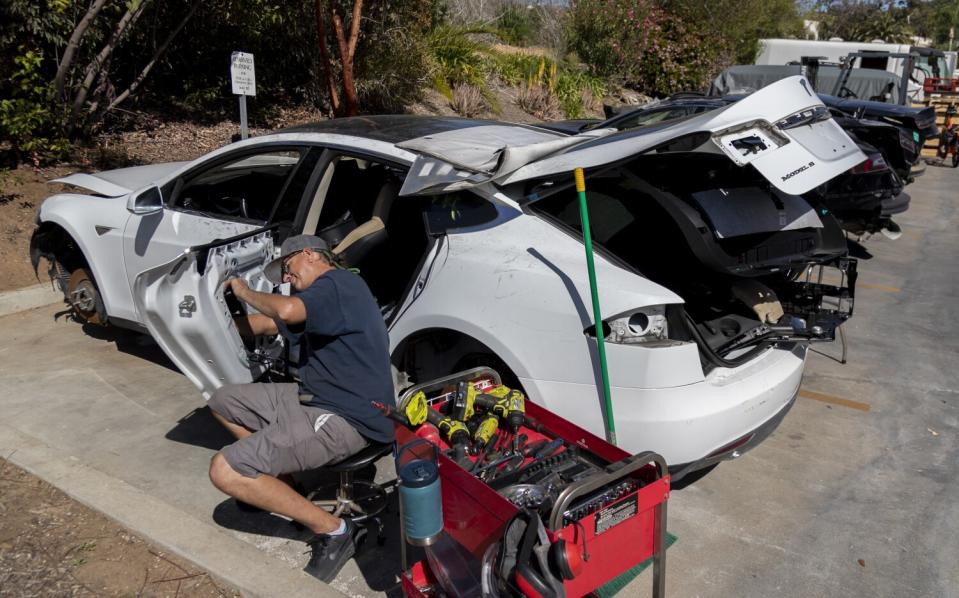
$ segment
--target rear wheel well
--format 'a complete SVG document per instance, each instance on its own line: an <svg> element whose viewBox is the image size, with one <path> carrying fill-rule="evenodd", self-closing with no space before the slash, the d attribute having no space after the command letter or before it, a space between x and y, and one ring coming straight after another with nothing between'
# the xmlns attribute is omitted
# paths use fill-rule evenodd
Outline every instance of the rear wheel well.
<svg viewBox="0 0 959 598"><path fill-rule="evenodd" d="M405 378L408 385L417 384L470 368L481 366L489 366L496 370L500 375L504 384L512 388L521 388L518 378L506 362L485 344L467 334L455 330L442 328L434 328L417 332L404 339L393 352L391 360L393 365Z"/></svg>

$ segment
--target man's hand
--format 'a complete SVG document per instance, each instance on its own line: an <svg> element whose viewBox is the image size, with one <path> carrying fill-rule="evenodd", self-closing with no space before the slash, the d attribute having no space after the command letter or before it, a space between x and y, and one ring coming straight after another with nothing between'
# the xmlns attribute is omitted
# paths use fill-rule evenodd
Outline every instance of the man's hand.
<svg viewBox="0 0 959 598"><path fill-rule="evenodd" d="M249 286L245 280L241 278L231 278L224 282L224 291L231 290L239 299L243 290L250 290Z"/></svg>
<svg viewBox="0 0 959 598"><path fill-rule="evenodd" d="M304 322L306 318L306 311L305 306L300 298L268 293L258 292L250 289L246 281L240 278L231 278L224 282L224 291L229 288L236 298L250 305L269 318L279 320L288 325L294 325ZM257 327L253 327L254 333Z"/></svg>

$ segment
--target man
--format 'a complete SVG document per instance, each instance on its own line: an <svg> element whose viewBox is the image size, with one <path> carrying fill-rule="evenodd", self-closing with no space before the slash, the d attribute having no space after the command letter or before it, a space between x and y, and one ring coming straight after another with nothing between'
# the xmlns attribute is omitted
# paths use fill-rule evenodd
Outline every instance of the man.
<svg viewBox="0 0 959 598"><path fill-rule="evenodd" d="M290 282L295 293L289 296L252 291L243 279L234 278L224 283L237 298L261 312L236 319L241 332L254 335L281 335L299 347L298 371L301 384L260 383L223 386L208 401L214 415L238 440L214 456L209 470L213 485L241 503L290 517L312 530L317 535L309 541L313 553L305 570L323 581L331 581L355 551L356 526L349 518L338 518L307 500L292 487L291 473L317 468L356 453L371 441L388 443L394 440L392 423L371 405L371 401L395 404L385 324L375 300L361 278L350 271L337 268L324 240L314 236L298 235L283 241L280 257L268 264L263 274L274 283Z"/></svg>

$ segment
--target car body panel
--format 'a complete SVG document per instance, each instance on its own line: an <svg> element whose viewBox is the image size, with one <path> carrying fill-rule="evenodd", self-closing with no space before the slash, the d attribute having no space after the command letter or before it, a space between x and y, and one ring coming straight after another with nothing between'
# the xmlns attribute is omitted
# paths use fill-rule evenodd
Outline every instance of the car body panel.
<svg viewBox="0 0 959 598"><path fill-rule="evenodd" d="M697 461L755 430L787 408L798 390L802 378L806 347L798 346L773 349L732 373L722 368L712 371L706 380L684 386L650 389L611 386L611 394L618 445L633 454L654 447L664 447L667 463L678 465ZM603 418L603 397L596 384L521 378L521 382L530 395L553 411L570 418L583 428L604 437L606 427Z"/></svg>
<svg viewBox="0 0 959 598"><path fill-rule="evenodd" d="M113 313L120 317L127 317L132 311L132 297L129 283L124 276L120 275L123 271L123 228L129 215L125 208L125 196L108 198L74 194L57 194L44 201L38 213L38 221L59 226L72 237L84 256L109 256L110 259L88 259L89 268L100 289L107 313Z"/></svg>
<svg viewBox="0 0 959 598"><path fill-rule="evenodd" d="M63 183L91 190L100 195L115 197L128 194L164 179L171 173L180 169L189 162L169 162L104 171L92 174L77 173L49 181L52 183Z"/></svg>
<svg viewBox="0 0 959 598"><path fill-rule="evenodd" d="M268 363L251 361L247 348L239 336L221 287L224 280L236 276L245 278L254 290L270 293L272 286L262 275L262 269L273 257L272 235L262 229L249 235L187 251L169 262L145 271L137 276L134 285L135 303L149 332L176 365L200 390L205 399L209 399L215 389L224 384L249 382L266 371ZM279 343L271 343L270 355L278 354Z"/></svg>
<svg viewBox="0 0 959 598"><path fill-rule="evenodd" d="M774 124L791 115L824 105L809 89L805 77L791 77L769 86L734 104L665 126L657 126L612 134L579 145L563 153L531 163L497 180L502 185L569 172L577 168L592 168L618 162L672 140L697 133L709 132L720 147L732 159L751 164L778 189L791 194L801 194L823 183L863 161L865 157L847 135L830 119L812 123L788 130L774 129ZM744 156L728 146L738 139L758 135L767 135L767 148ZM779 135L782 140L768 139Z"/></svg>
<svg viewBox="0 0 959 598"><path fill-rule="evenodd" d="M449 233L444 251L434 268L419 299L403 309L403 317L390 329L392 350L418 330L442 328L457 330L487 345L509 364L517 376L577 383L594 381L599 369L597 359L584 359L596 342L583 331L593 325L589 284L582 242L561 233L540 218L524 214L487 229ZM687 385L703 378L695 344L679 344L669 347L607 346L610 363L623 366L610 369L611 383L626 386L657 387ZM682 299L673 292L597 255L595 260L602 315L604 319L644 306L682 303ZM527 355L550 354L549 360L530 360ZM687 362L685 367L675 367L678 360Z"/></svg>

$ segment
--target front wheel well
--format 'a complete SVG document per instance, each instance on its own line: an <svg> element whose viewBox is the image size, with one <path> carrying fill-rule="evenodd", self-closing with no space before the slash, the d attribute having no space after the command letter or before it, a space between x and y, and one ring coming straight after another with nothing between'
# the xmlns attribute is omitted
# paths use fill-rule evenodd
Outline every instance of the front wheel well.
<svg viewBox="0 0 959 598"><path fill-rule="evenodd" d="M393 367L404 375L408 384L418 384L460 371L480 366L492 367L499 373L504 384L512 388L522 388L518 378L511 367L494 351L485 344L469 335L456 330L441 328L434 328L416 332L402 341L393 352L391 359Z"/></svg>
<svg viewBox="0 0 959 598"><path fill-rule="evenodd" d="M51 222L43 222L34 232L31 238L30 249L31 259L35 274L38 270L40 257L45 258L51 263L51 276L54 272L53 262L59 263L68 274L79 268L89 268L89 262L77 243L68 231L58 224Z"/></svg>

